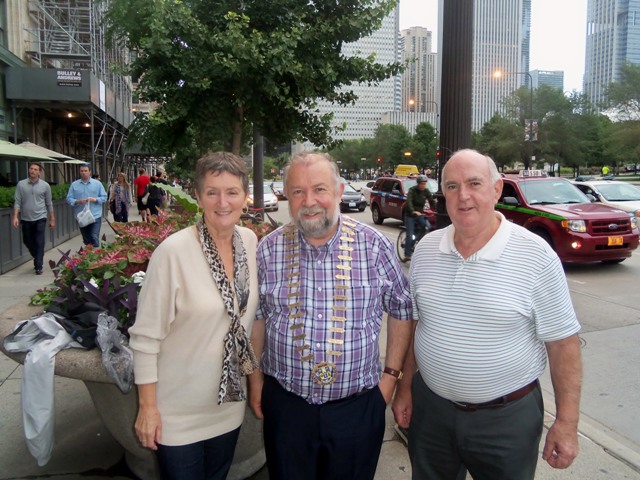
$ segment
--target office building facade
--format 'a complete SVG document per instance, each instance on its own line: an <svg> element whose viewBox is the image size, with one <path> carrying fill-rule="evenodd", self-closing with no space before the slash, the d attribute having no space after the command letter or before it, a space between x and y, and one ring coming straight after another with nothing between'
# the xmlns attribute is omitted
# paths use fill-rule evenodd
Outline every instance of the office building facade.
<svg viewBox="0 0 640 480"><path fill-rule="evenodd" d="M475 4L474 17L472 119L472 130L477 131L497 112L504 114L505 109L500 103L520 87L529 85L531 10L531 0L484 0ZM504 72L500 79L494 76L496 71ZM443 0L440 0L440 12L443 7Z"/></svg>
<svg viewBox="0 0 640 480"><path fill-rule="evenodd" d="M402 61L406 68L402 75L402 110L414 113L438 112L438 103L436 99L437 83L437 55L432 48L432 32L423 27L412 27L401 31L402 44L401 42Z"/></svg>
<svg viewBox="0 0 640 480"><path fill-rule="evenodd" d="M606 91L611 83L619 80L621 67L627 62L636 64L640 64L640 0L589 0L587 8L587 31L585 61L585 69L583 91L597 108L604 108L606 100Z"/></svg>
<svg viewBox="0 0 640 480"><path fill-rule="evenodd" d="M542 85L547 85L555 89L559 89L564 92L564 71L558 70L553 71L547 70L539 70L537 69L530 72L534 91Z"/></svg>
<svg viewBox="0 0 640 480"><path fill-rule="evenodd" d="M360 84L355 83L347 87L348 90L353 90L358 98L354 105L340 106L324 101L318 102L318 108L321 114L334 113L333 125L339 126L345 124L347 129L333 136L338 140L344 140L374 137L383 113L391 111L399 111L401 107L401 80L400 75L387 79L377 85ZM368 37L363 38L356 42L344 45L342 50L345 55L364 57L375 54L377 63L387 64L400 61L399 14L399 5L383 20L381 28ZM304 150L310 150L316 148L311 142L306 142L302 145Z"/></svg>

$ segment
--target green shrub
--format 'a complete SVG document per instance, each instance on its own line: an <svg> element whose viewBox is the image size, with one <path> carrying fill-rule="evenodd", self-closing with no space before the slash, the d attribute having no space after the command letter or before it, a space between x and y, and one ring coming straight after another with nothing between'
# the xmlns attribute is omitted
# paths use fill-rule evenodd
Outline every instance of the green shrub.
<svg viewBox="0 0 640 480"><path fill-rule="evenodd" d="M15 188L17 187L0 187L0 208L12 208L14 204ZM51 185L52 196L52 200L56 200L65 199L67 195L69 188L70 184L62 184L58 185Z"/></svg>

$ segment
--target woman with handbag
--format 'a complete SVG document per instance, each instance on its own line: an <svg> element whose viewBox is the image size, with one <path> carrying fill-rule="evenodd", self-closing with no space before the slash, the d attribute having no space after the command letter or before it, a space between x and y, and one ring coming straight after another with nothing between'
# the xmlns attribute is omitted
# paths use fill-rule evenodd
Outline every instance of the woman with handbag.
<svg viewBox="0 0 640 480"><path fill-rule="evenodd" d="M110 188L109 199L110 210L114 217L114 221L119 222L128 222L128 213L131 203L131 188L123 172L119 172L117 176L117 181L113 183Z"/></svg>

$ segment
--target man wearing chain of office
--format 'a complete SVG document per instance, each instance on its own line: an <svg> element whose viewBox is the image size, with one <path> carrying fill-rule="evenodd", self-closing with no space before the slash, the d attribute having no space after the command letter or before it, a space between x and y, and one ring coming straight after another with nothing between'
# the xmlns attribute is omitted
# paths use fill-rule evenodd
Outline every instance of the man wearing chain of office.
<svg viewBox="0 0 640 480"><path fill-rule="evenodd" d="M249 376L249 405L257 416L264 419L264 440L270 480L373 479L383 439L386 405L390 402L410 340L413 311L407 279L395 255L392 243L374 228L340 214L339 204L344 187L335 162L326 154L304 152L293 157L285 169L284 182L292 222L281 227L263 239L258 248L260 303L252 333L252 342L257 355L261 355L261 370ZM385 363L381 364L379 339L385 311L387 315L387 337Z"/></svg>

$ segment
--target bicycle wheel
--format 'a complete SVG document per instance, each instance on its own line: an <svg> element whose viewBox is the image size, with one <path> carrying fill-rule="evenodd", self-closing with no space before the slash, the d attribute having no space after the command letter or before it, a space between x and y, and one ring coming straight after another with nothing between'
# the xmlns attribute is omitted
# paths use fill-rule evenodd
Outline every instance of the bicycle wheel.
<svg viewBox="0 0 640 480"><path fill-rule="evenodd" d="M401 262L406 262L405 253L404 253L406 238L406 230L402 229L398 235L397 240L397 253L398 257Z"/></svg>

